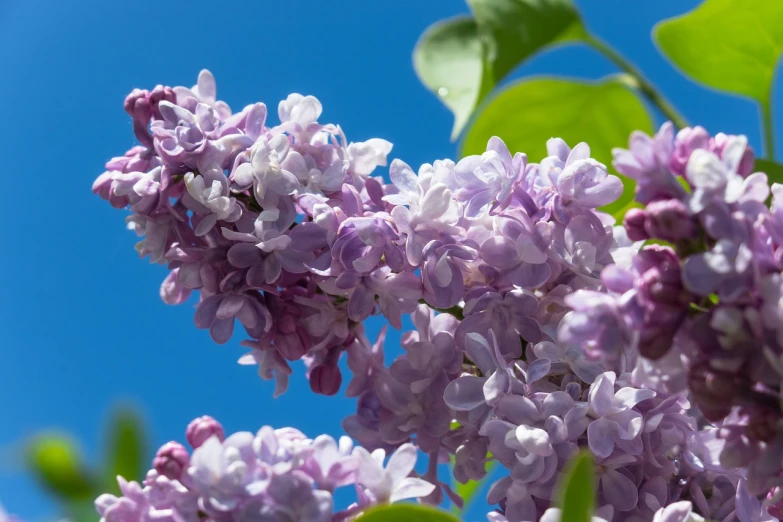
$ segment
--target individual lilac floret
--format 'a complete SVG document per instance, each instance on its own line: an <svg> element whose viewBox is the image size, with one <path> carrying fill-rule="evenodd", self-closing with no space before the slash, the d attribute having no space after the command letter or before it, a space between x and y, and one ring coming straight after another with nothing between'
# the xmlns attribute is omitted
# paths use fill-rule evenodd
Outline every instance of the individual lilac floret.
<svg viewBox="0 0 783 522"><path fill-rule="evenodd" d="M590 157L590 147L585 143L579 143L572 150L561 138L552 138L546 142L548 157L542 160L539 169L538 181L539 186L551 190L553 211L560 220L564 215L565 208L571 203L588 208L597 208L612 203L622 194L623 188L622 182L617 176L609 175L604 165Z"/></svg>
<svg viewBox="0 0 783 522"><path fill-rule="evenodd" d="M490 330L488 339L476 333L471 333L466 336L465 342L467 354L481 371L483 376L464 375L451 382L446 389L444 399L449 406L457 411L469 411L472 418L477 420L489 414L493 406L505 395L511 392L516 382L521 384L514 376L512 370L502 354L499 350L494 332Z"/></svg>
<svg viewBox="0 0 783 522"><path fill-rule="evenodd" d="M350 484L355 480L355 474L359 464L352 455L353 443L350 438L344 436L339 439L339 444L331 437L327 435L320 435L313 440L312 465L309 472L316 482L319 488L330 491L336 488Z"/></svg>
<svg viewBox="0 0 783 522"><path fill-rule="evenodd" d="M756 173L746 177L738 172L743 155L747 148L747 139L743 136L736 136L728 139L722 157L705 150L697 150L691 155L686 168L686 177L694 188L689 204L692 211L698 213L705 209L714 201L729 203L743 203L747 201L764 202L769 194L769 187L766 174Z"/></svg>
<svg viewBox="0 0 783 522"><path fill-rule="evenodd" d="M460 216L461 208L447 185L434 179L429 179L422 176L421 170L418 177L409 166L396 158L390 166L390 177L398 193L384 196L383 200L395 205L390 214L397 225L399 231L405 234L406 255L410 264L416 266L420 265L424 247L430 240L435 239L443 232L447 233L459 231L454 226Z"/></svg>
<svg viewBox="0 0 783 522"><path fill-rule="evenodd" d="M384 469L383 462L386 452L382 449L377 449L371 453L360 447L354 448L354 454L358 460L358 480L365 488L364 492L375 503L392 503L405 499L425 496L429 494L435 489L435 485L421 479L411 476L416 460L416 448L411 444L403 444L391 455Z"/></svg>
<svg viewBox="0 0 783 522"><path fill-rule="evenodd" d="M215 79L209 70L204 69L198 74L197 84L190 88L182 87L175 87L173 90L177 97L177 103L187 106L198 102L203 103L215 109L220 116L224 119L231 115L231 109L225 102L216 100L217 91Z"/></svg>
<svg viewBox="0 0 783 522"><path fill-rule="evenodd" d="M203 236L213 228L218 220L229 222L236 222L241 216L242 211L235 198L229 196L229 183L222 171L212 169L205 172L200 176L196 176L192 172L185 175L184 180L187 190L187 198L183 197L183 201L189 209L197 212L203 216L194 231L197 236Z"/></svg>
<svg viewBox="0 0 783 522"><path fill-rule="evenodd" d="M527 165L527 158L525 154L517 153L512 156L504 142L499 137L491 137L487 145L487 151L480 155L468 156L459 161L456 166L454 179L459 187L454 193L457 200L465 204L465 217L472 219L483 217L486 213L505 209L509 204L512 197L514 185L525 170Z"/></svg>
<svg viewBox="0 0 783 522"><path fill-rule="evenodd" d="M547 238L552 231L541 222L535 224L525 212L515 211L505 213L494 220L493 225L495 235L482 244L479 253L482 260L500 272L499 283L510 283L525 288L531 289L539 287L547 281L552 273L546 250L550 242Z"/></svg>
<svg viewBox="0 0 783 522"><path fill-rule="evenodd" d="M674 128L670 121L662 125L653 138L640 131L634 131L631 135L629 141L629 150L618 148L613 149L613 164L618 172L635 180L637 185L635 199L641 203L646 204L656 199L683 199L686 192L669 168L674 148Z"/></svg>
<svg viewBox="0 0 783 522"><path fill-rule="evenodd" d="M600 458L606 458L611 455L616 445L625 451L640 454L642 446L640 437L644 424L642 414L632 409L642 401L655 397L655 392L651 390L637 389L630 387L625 387L615 391L615 373L607 372L598 377L590 388L587 416L594 419L587 428L588 444L593 454Z"/></svg>

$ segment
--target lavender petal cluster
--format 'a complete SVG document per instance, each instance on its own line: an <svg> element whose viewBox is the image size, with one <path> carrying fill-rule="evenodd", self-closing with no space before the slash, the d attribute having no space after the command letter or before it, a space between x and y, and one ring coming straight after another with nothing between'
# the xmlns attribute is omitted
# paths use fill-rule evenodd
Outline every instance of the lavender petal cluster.
<svg viewBox="0 0 783 522"><path fill-rule="evenodd" d="M783 345L780 284L783 271L783 186L769 183L766 173L753 171L754 155L744 136L710 135L702 127L687 128L675 133L668 122L652 137L636 132L631 137L628 150L616 149L614 163L618 171L637 180L636 200L646 207L627 212L624 223L628 236L635 241L655 240L632 257L628 266L607 266L601 273L604 290L579 290L565 299L571 309L559 339L579 346L607 366L633 372L635 385L672 393L687 393L697 408L704 427L710 429L720 465L727 470L742 470L751 494L774 496L783 479L783 411L781 395Z"/></svg>
<svg viewBox="0 0 783 522"><path fill-rule="evenodd" d="M343 436L338 442L326 434L310 439L296 429L263 427L257 433L239 432L225 437L222 426L212 417L202 417L189 424L186 435L192 451L177 442L169 442L158 449L151 469L142 483L118 479L122 495L103 494L94 502L102 522L144 522L152 520L185 522L210 520L327 522L353 519L371 506L426 496L436 487L412 473L416 460L416 448L410 444L399 446L384 465L385 454L382 449L370 453ZM336 508L333 493L337 488L354 487L357 501L343 509Z"/></svg>
<svg viewBox="0 0 783 522"><path fill-rule="evenodd" d="M783 378L783 281L782 277L783 189L774 184L772 209L763 204L771 192L764 174L752 173L753 155L742 136L706 135L704 129L683 129L676 135L668 123L654 138L635 132L629 150L615 151L615 169L637 181L637 200L647 208L628 211L622 227L599 209L620 197L624 184L591 156L588 144L549 139L546 157L533 160L492 137L485 152L455 161L443 159L414 168L397 158L389 162L392 144L380 138L350 143L339 125L319 122L324 108L315 97L292 94L278 104L277 123L270 123L264 103L250 104L236 114L216 97L214 77L202 70L196 86L133 91L125 105L140 145L110 161L92 189L115 208L129 208L128 227L142 237L136 250L170 269L159 291L166 304L182 304L198 291L195 325L226 344L240 328L248 352L239 363L256 366L261 378L276 381L275 396L283 394L293 373L290 362L303 360L312 391L333 396L343 387L357 402L356 412L345 419L342 427L361 447L319 438L311 442L293 429L225 436L210 420L199 420L187 431L193 454L174 442L161 448L145 484L122 483L124 498L103 497L97 506L106 520L126 520L105 513L142 513L187 520L204 513L216 520L241 508L247 519L343 520L371 504L415 496L428 503L462 500L438 475L438 466L451 458L457 482L484 479L488 461L497 460L508 473L491 487L487 501L497 507L489 519L511 521L558 520L552 502L567 461L580 447L590 450L597 464L599 519L617 521L724 519L754 522L779 509L783 447L780 425L780 385ZM362 321L381 315L397 330L408 315L416 328L402 335L402 354L387 366L384 355L385 332L369 340ZM335 513L330 492L347 484L357 485L357 504ZM410 476L417 449L428 457L427 469L420 477ZM339 364L344 353L352 377L344 379ZM642 246L650 238L667 244ZM395 452L385 468L382 456Z"/></svg>

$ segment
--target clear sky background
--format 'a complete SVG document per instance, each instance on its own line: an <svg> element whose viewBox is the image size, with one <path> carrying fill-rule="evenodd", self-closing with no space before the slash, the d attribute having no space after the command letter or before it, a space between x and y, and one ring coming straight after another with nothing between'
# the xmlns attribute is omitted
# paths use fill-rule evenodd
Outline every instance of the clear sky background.
<svg viewBox="0 0 783 522"><path fill-rule="evenodd" d="M312 436L322 433L341 435L340 421L355 410L352 399L313 395L298 364L287 395L272 400L273 383L260 380L253 368L237 366L239 334L225 347L213 344L207 333L193 327L193 303L170 308L157 295L166 269L139 260L133 248L136 236L124 228L125 215L91 194L90 187L106 160L135 145L130 121L121 108L124 97L133 87L153 88L157 83L192 86L201 67L210 69L217 77L218 95L235 109L263 100L275 115L277 103L291 92L316 95L324 105L323 121L339 123L352 141L381 137L395 143L392 155L414 165L456 155L456 145L449 142L452 115L416 80L410 54L420 34L434 21L468 11L463 0L333 1L303 0L210 2L203 0L0 0L0 161L3 166L0 217L5 235L0 252L0 499L8 510L35 522L55 514L55 507L22 471L18 448L24 438L46 427L59 427L76 435L89 459L99 459L103 422L112 405L123 399L139 406L147 420L154 446L183 436L184 427L194 417L208 413L221 419L228 431L255 430L262 425L293 426ZM761 146L757 111L751 102L704 90L678 74L655 49L649 34L656 21L687 11L698 3L693 0L634 1L620 0L578 1L588 27L636 63L690 120L714 132L745 133L757 152ZM606 60L583 47L569 47L539 55L513 75L555 74L595 79L615 71ZM398 332L388 338L387 358L398 353ZM369 329L373 336L382 323L370 320ZM473 509L468 520L481 520L482 512ZM781 102L778 88L776 118L780 125Z"/></svg>

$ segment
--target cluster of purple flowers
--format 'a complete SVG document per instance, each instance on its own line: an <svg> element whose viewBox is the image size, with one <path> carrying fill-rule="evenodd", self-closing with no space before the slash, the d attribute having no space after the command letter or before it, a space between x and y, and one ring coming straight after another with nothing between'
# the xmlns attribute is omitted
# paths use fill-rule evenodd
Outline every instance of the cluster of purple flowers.
<svg viewBox="0 0 783 522"><path fill-rule="evenodd" d="M370 453L362 447L355 447L347 436L336 441L326 434L310 439L296 429L263 427L257 433L237 432L226 438L223 428L215 419L206 416L194 420L187 428L186 438L193 450L192 454L179 442L169 442L158 449L151 469L142 484L118 478L122 497L104 494L95 501L102 522L140 522L153 520L163 522L234 521L294 521L325 522L351 519L369 507L427 495L436 487L432 484L412 475L418 452L412 444L402 445L392 454L384 468L385 451L380 450ZM355 487L357 501L343 510L335 510L333 494L335 489L349 485Z"/></svg>
<svg viewBox="0 0 783 522"><path fill-rule="evenodd" d="M141 145L110 161L92 189L117 208L130 207L129 227L143 237L137 251L172 270L160 289L165 302L178 305L200 290L195 322L221 344L232 338L236 319L244 328L250 352L239 362L257 365L262 379L276 379L276 396L286 391L292 361L304 360L312 391L332 396L342 387L339 359L345 351L352 376L346 394L357 399L357 410L342 426L362 447L350 454L364 461L363 470L338 479L323 465L307 464L324 444L332 459L349 458L332 439L310 442L294 430L213 438L190 457L181 445L162 447L145 486L123 484L126 501L104 496L97 504L105 520L137 520L109 517L109 510L144 509L178 490L156 507L224 520L210 510L234 510L257 494L273 507L296 499L298 520L315 520L332 511L330 486L360 483L358 507L396 497L375 490L373 479L389 486L381 467L371 472L368 451L412 453L414 443L430 460L415 495L430 503L462 500L437 476L438 464L452 460L457 481L482 480L488 460L498 460L510 472L490 489L491 520L527 521L559 519L551 504L567 460L580 448L589 448L597 462L599 518L614 521L691 521L692 510L719 521L761 522L777 507L782 463L769 458L783 451L783 430L778 429L783 308L778 239L783 237L783 198L770 212L763 204L769 192L764 175L749 173L754 158L741 137L702 138L701 130L685 129L675 140L668 125L654 139L634 134L630 151L617 153L616 169L637 180L638 198L648 209L628 212L623 228L599 208L619 198L624 185L580 143L572 149L557 137L547 141L548 156L535 164L494 137L483 154L425 164L416 171L396 158L389 166L390 185L373 172L386 164L392 144L378 138L350 144L338 125L317 123L323 109L315 97L292 94L278 105L279 125L268 127L266 105L257 102L236 114L216 98L214 78L203 70L196 87L134 90L124 104ZM397 330L409 313L416 329L403 335L404 354L385 366L382 334L374 343L365 336L362 320L380 314ZM264 443L284 448L285 499L273 496L277 459L266 455ZM640 247L652 236L677 245Z"/></svg>
<svg viewBox="0 0 783 522"><path fill-rule="evenodd" d="M702 128L684 128L675 135L671 124L665 124L653 138L638 132L631 136L629 150L614 150L616 169L637 181L636 200L647 207L627 212L624 225L633 240L658 240L659 244L646 246L634 256L629 266L608 266L601 275L606 291L578 291L565 300L575 311L565 318L561 341L578 344L589 353L601 356L608 366L633 364L637 385L674 393L688 391L704 421L715 428L708 431L714 439L712 446L719 449L719 462L725 469L745 469L749 491L758 495L783 486L783 412L781 408L783 345L783 186L769 183L766 174L753 171L754 157L744 136L710 135ZM772 195L771 208L766 205Z"/></svg>

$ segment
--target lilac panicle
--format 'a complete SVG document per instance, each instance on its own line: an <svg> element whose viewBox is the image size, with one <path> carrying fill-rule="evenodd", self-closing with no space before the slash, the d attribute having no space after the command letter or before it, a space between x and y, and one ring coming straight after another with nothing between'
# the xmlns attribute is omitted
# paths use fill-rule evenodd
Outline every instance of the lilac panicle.
<svg viewBox="0 0 783 522"><path fill-rule="evenodd" d="M374 503L409 498L438 503L446 496L462 501L438 476L438 464L453 455L457 481L482 480L487 460L497 460L508 472L491 486L487 501L498 506L490 519L511 521L558 520L552 500L568 459L582 447L596 460L598 519L617 521L722 519L763 520L781 498L783 343L783 188L753 170L754 155L745 138L664 124L654 136L633 132L627 149L613 150L615 170L635 180L637 208L627 211L621 227L599 209L620 197L623 183L590 155L590 146L549 139L546 158L529 158L493 136L483 153L454 161L442 158L415 169L391 155L392 144L378 137L352 143L339 125L320 121L326 110L315 96L293 93L277 104L276 119L262 102L235 111L218 99L214 76L202 70L195 86L136 90L124 102L140 145L108 161L92 191L116 208L129 208L128 227L139 235L138 254L170 269L159 290L164 303L179 304L198 293L194 322L218 343L228 343L238 332L249 351L239 363L257 366L261 378L275 381L275 397L284 393L299 359L314 392L333 396L346 380L346 395L357 398L357 409L342 425L361 447L323 436L312 441L292 428L226 435L214 418L196 419L185 434L193 454L174 442L161 448L144 483L120 481L122 497L103 496L95 503L104 520L199 520L199 511L212 520L348 520ZM403 354L386 361L383 330L373 343L361 323L378 314L399 330L409 314L415 330L402 334ZM357 503L336 509L333 490L351 485L357 490ZM428 455L430 466L422 477L412 472L417 448ZM344 376L339 362L345 351L350 375Z"/></svg>

